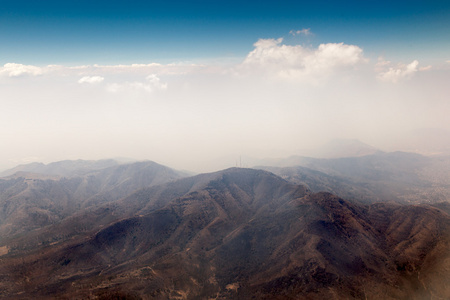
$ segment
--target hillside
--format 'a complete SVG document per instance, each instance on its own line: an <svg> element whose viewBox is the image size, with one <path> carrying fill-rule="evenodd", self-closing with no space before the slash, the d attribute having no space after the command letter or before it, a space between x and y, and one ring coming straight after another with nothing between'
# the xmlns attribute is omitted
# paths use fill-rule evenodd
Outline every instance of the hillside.
<svg viewBox="0 0 450 300"><path fill-rule="evenodd" d="M184 174L153 162L147 161L113 166L97 170L90 168L88 172L81 176L63 177L56 175L47 175L53 172L41 173L29 173L22 171L4 178L0 179L0 242L9 236L41 228L45 226L57 223L81 210L98 205L120 199L142 188L154 186L181 178ZM80 162L76 160L73 164L67 162L50 164L54 166L73 165L79 166ZM92 164L97 167L105 164L101 162ZM56 169L51 166L51 170Z"/></svg>
<svg viewBox="0 0 450 300"><path fill-rule="evenodd" d="M79 216L80 220L89 219L92 224L106 224L51 245L45 244L33 249L12 251L2 256L0 263L0 292L5 299L47 298L56 296L70 299L125 297L132 299L281 299L421 299L435 297L450 297L450 291L446 284L450 278L449 252L450 240L450 218L448 214L434 207L423 205L376 204L364 205L350 202L328 193L312 193L303 186L290 183L268 172L258 170L234 168L215 173L204 174L141 190L121 200L110 203Z"/></svg>

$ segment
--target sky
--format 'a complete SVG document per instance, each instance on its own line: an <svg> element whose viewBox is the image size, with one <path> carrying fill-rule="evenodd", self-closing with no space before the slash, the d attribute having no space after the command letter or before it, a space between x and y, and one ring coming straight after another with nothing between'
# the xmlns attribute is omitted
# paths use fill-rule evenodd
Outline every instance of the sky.
<svg viewBox="0 0 450 300"><path fill-rule="evenodd" d="M196 171L212 171L221 162L232 167L238 157L283 157L303 154L333 139L357 139L381 149L395 150L395 142L409 132L430 128L446 132L450 130L449 112L450 46L450 1L213 1L50 1L0 0L0 138L3 144L0 150L0 169L34 161L49 162L66 159L95 159L121 157L152 160L175 168Z"/></svg>

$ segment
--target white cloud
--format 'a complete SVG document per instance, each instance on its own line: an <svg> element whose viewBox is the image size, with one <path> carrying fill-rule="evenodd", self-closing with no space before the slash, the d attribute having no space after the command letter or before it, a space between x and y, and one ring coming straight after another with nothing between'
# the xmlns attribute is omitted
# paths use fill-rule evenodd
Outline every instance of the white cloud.
<svg viewBox="0 0 450 300"><path fill-rule="evenodd" d="M378 79L382 81L396 83L404 79L408 79L412 77L419 69L418 67L419 63L416 59L407 65L402 64L398 64L397 67L390 67L391 63L387 61L381 60L379 58L379 62L376 66L376 70L379 71L378 75ZM383 72L379 70L384 68ZM429 69L428 67L423 70ZM387 71L385 69L388 67Z"/></svg>
<svg viewBox="0 0 450 300"><path fill-rule="evenodd" d="M421 67L420 66L419 71L428 71L432 69L432 66L431 65L427 65L429 66Z"/></svg>
<svg viewBox="0 0 450 300"><path fill-rule="evenodd" d="M78 80L78 83L82 83L95 84L100 83L104 81L104 77L98 76L85 76Z"/></svg>
<svg viewBox="0 0 450 300"><path fill-rule="evenodd" d="M377 63L375 65L375 71L378 73L380 73L384 71L391 65L391 61L386 60L384 57L380 56L378 59Z"/></svg>
<svg viewBox="0 0 450 300"><path fill-rule="evenodd" d="M14 63L7 63L2 67L0 69L0 74L5 74L10 77L17 77L25 75L30 75L34 76L41 75L45 72L44 71L43 69L39 67L31 65L26 65Z"/></svg>
<svg viewBox="0 0 450 300"><path fill-rule="evenodd" d="M27 76L49 75L62 76L78 76L77 82L82 83L99 83L103 81L105 77L110 75L129 76L137 76L141 77L148 74L179 75L193 74L208 71L211 66L207 66L199 64L185 63L178 63L164 64L154 63L144 64L114 65L100 65L96 64L92 65L68 66L56 65L50 65L43 67L13 63L7 63L2 67L0 65L0 76L14 77Z"/></svg>
<svg viewBox="0 0 450 300"><path fill-rule="evenodd" d="M107 91L114 93L131 91L151 93L157 90L163 90L167 89L167 83L162 83L159 77L155 74L150 74L152 75L147 76L145 82L133 82L115 83L107 85Z"/></svg>
<svg viewBox="0 0 450 300"><path fill-rule="evenodd" d="M315 83L324 79L339 69L351 67L366 61L363 56L363 51L360 47L353 45L347 45L343 43L334 43L322 44L316 49L308 48L298 45L292 46L282 44L283 38L277 39L260 39L254 44L255 49L249 53L240 67L239 72L254 72L267 75L271 77L297 80Z"/></svg>
<svg viewBox="0 0 450 300"><path fill-rule="evenodd" d="M294 31L296 30L291 30L289 33L294 36L297 35L303 35L307 36L312 35L312 31L311 33L310 28L305 29L299 30Z"/></svg>
<svg viewBox="0 0 450 300"><path fill-rule="evenodd" d="M167 87L167 83L162 83L159 77L158 78L156 74L152 74L148 76L147 75L146 79L148 83L152 86L157 89L166 89Z"/></svg>
<svg viewBox="0 0 450 300"><path fill-rule="evenodd" d="M204 65L178 63L180 64L168 64L150 63L148 64L140 64L118 65L100 65L96 64L92 65L87 65L70 67L69 69L77 72L81 75L100 74L146 74L153 73L169 75L178 75L190 73L197 72L205 67Z"/></svg>

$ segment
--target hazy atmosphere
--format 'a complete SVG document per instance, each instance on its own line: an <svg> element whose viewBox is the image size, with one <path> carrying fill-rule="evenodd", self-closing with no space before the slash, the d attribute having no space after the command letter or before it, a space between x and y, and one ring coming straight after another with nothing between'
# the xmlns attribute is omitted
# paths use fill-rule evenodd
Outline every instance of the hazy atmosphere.
<svg viewBox="0 0 450 300"><path fill-rule="evenodd" d="M286 157L292 155L314 155L312 150L334 139L356 139L383 150L415 150L408 136L448 137L450 104L450 2L443 1L317 1L313 4L300 1L251 1L244 4L237 1L175 1L160 3L147 1L1 1L0 22L0 135L3 145L0 149L0 169L34 161L49 162L66 159L94 159L123 157L137 159L148 159L179 169L207 172L216 168L212 161L223 161L224 165L234 166L240 157Z"/></svg>
<svg viewBox="0 0 450 300"><path fill-rule="evenodd" d="M325 1L175 1L0 0L0 225L0 298L6 300L29 299L215 299L219 300L274 299L377 299L389 300L450 299L450 0L371 1Z"/></svg>

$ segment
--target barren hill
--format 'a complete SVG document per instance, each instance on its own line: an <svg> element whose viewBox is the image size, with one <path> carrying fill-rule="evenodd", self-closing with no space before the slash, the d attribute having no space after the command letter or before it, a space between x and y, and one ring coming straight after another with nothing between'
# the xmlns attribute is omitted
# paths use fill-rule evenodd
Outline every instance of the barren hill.
<svg viewBox="0 0 450 300"><path fill-rule="evenodd" d="M235 168L215 173L199 175L143 190L90 213L91 218L105 219L106 215L118 217L106 226L51 246L42 245L34 250L11 252L1 257L0 266L1 285L0 292L4 298L24 299L28 297L41 298L55 297L76 299L121 297L133 299L322 299L421 299L434 297L449 298L450 294L446 284L450 279L449 248L450 218L448 214L434 207L423 205L374 204L370 205L355 204L328 193L312 193L303 186L290 183L268 172L256 170Z"/></svg>
<svg viewBox="0 0 450 300"><path fill-rule="evenodd" d="M140 189L166 183L185 176L185 174L153 162L148 161L113 166L100 169L90 168L88 172L81 176L63 177L56 175L47 175L53 172L35 173L19 172L4 178L0 179L0 242L8 236L54 224L66 218L83 209L123 198L131 193ZM56 163L50 165L57 166L65 165L76 166L87 166L79 161L72 163L66 161L60 164ZM105 165L105 162L86 164L97 168ZM56 169L51 166L51 170Z"/></svg>

